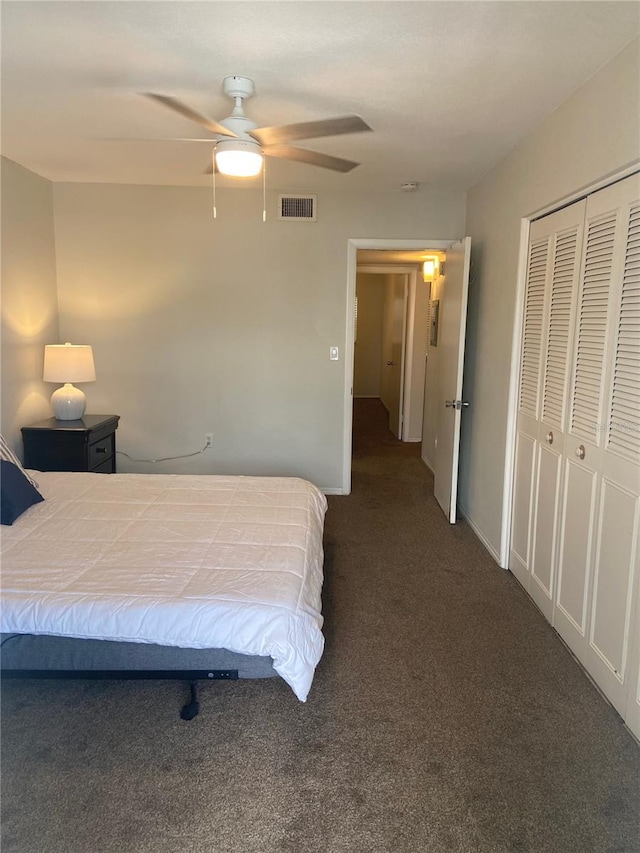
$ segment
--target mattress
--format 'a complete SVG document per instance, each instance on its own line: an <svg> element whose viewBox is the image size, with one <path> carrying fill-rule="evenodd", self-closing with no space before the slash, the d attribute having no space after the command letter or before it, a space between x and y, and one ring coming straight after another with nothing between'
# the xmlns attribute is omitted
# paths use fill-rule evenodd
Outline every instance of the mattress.
<svg viewBox="0 0 640 853"><path fill-rule="evenodd" d="M1 632L154 644L187 648L223 648L236 653L272 657L275 670L305 702L323 649L321 598L323 558L322 537L326 498L313 484L299 478L36 472L39 488L45 500L26 511L12 526L1 529L2 588Z"/></svg>

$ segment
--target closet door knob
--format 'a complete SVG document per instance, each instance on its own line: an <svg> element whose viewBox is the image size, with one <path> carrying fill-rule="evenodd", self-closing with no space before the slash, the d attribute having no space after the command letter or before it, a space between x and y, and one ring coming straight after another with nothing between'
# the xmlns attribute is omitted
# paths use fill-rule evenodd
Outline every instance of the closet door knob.
<svg viewBox="0 0 640 853"><path fill-rule="evenodd" d="M584 445L580 445L576 448L575 453L576 457L581 460L584 460L586 453L586 451Z"/></svg>
<svg viewBox="0 0 640 853"><path fill-rule="evenodd" d="M549 445L553 445L554 436L552 431L551 430L547 433L546 438L546 440Z"/></svg>

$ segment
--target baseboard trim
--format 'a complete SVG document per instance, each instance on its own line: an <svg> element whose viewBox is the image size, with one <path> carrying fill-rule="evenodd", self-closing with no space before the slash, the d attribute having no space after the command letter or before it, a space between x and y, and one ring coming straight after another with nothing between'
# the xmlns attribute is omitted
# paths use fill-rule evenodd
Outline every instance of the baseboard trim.
<svg viewBox="0 0 640 853"><path fill-rule="evenodd" d="M507 569L508 567L502 565L502 561L498 552L488 540L484 534L462 506L458 504L458 513L466 521L482 544L496 562L500 568Z"/></svg>
<svg viewBox="0 0 640 853"><path fill-rule="evenodd" d="M434 473L434 469L429 461L423 456L421 456L421 460L424 464L427 469L428 469L433 476Z"/></svg>

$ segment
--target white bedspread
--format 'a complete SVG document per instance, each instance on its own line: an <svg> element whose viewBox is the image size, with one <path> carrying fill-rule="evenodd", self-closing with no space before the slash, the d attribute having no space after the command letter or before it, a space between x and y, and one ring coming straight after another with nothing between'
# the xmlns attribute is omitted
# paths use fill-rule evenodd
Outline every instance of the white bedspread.
<svg viewBox="0 0 640 853"><path fill-rule="evenodd" d="M312 483L294 478L127 474L35 473L44 501L30 508L10 527L2 527L2 586L1 631L138 642L190 648L225 648L238 653L272 656L275 670L285 679L300 700L305 701L323 649L321 598L323 558L322 537L326 498Z"/></svg>

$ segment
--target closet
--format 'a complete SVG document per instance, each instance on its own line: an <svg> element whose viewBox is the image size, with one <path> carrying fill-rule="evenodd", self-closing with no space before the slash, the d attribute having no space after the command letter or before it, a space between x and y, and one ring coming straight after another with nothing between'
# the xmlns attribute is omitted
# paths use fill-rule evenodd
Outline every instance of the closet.
<svg viewBox="0 0 640 853"><path fill-rule="evenodd" d="M509 567L638 738L640 734L640 560L640 175L633 175L531 224L525 292L518 406L512 527Z"/></svg>

